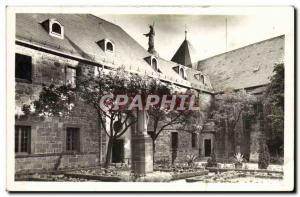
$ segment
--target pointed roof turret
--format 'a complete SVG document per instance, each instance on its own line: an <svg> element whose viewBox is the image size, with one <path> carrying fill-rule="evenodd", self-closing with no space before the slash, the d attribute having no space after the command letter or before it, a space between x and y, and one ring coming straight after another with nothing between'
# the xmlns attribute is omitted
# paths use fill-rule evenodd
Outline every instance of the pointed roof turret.
<svg viewBox="0 0 300 197"><path fill-rule="evenodd" d="M191 66L192 63L191 54L194 50L191 44L187 39L187 31L185 28L185 39L180 46L172 58L171 61L175 62L188 67L192 67Z"/></svg>

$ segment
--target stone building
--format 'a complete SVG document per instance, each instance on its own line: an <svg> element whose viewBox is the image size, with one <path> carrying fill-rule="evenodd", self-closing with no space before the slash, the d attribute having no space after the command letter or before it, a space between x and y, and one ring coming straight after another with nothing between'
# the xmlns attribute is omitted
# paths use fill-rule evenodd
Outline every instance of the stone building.
<svg viewBox="0 0 300 197"><path fill-rule="evenodd" d="M206 75L203 79L192 78L196 75L203 76L202 72L161 58L148 52L118 26L92 15L54 14L16 14L16 39L15 43L16 75L16 94L15 151L16 171L38 170L53 169L57 164L61 168L83 167L100 165L105 159L107 140L106 134L99 129L94 110L82 103L75 105L74 113L69 117L51 118L44 119L22 115L22 105L29 103L37 98L43 84L52 84L75 83L77 70L79 66L92 73L98 70L94 68L114 69L122 66L130 72L157 77L166 82L171 83L183 89L192 89L198 92L199 96L210 98L212 88ZM129 131L120 138L113 148L112 162L129 162L132 154L132 139L135 131ZM188 144L196 138L189 133L185 135L186 140L183 144ZM171 155L171 147L169 146L165 151L167 155ZM183 149L193 149L197 150L197 147L183 146ZM178 150L182 141L177 135ZM172 131L173 134L179 131ZM194 79L189 81L189 77Z"/></svg>
<svg viewBox="0 0 300 197"><path fill-rule="evenodd" d="M214 95L221 94L228 88L236 90L243 89L254 95L259 99L262 97L270 81L270 77L272 76L275 63L279 63L284 61L284 51L285 39L284 35L279 36L256 43L218 55L196 62L191 65L192 68L200 70L205 73L210 77L210 81L214 90ZM224 132L211 134L215 132L202 133L200 134L217 140L216 147L216 151L217 157L227 159L235 153L240 152L250 161L258 161L259 140L263 131L264 127L267 140L271 140L271 135L277 135L273 133L271 128L269 128L259 120L254 120L250 121L244 117L239 122L236 129L241 135L242 144L233 144L233 142L226 142L226 138ZM279 141L283 142L282 131ZM214 130L210 125L208 131ZM259 105L254 106L259 107ZM259 108L255 110L260 110Z"/></svg>
<svg viewBox="0 0 300 197"><path fill-rule="evenodd" d="M204 122L208 113L215 94L229 86L236 89L245 88L249 91L260 95L269 81L268 77L272 75L273 64L284 55L284 36L278 37L258 43L193 63L190 57L190 43L185 39L171 61L163 59L157 54L151 54L141 46L120 27L95 16L86 14L16 14L15 69L16 84L15 89L16 108L15 117L15 168L16 172L49 170L59 168L87 167L100 165L104 162L107 143L107 137L97 123L94 109L80 102L76 103L74 111L70 117L55 117L43 119L39 117L24 116L22 112L22 105L37 99L43 85L69 83L74 84L78 73L77 69L79 66L89 73L96 74L97 67L112 70L121 66L132 73L143 74L158 78L164 82L171 83L184 90L193 90L201 100L201 110ZM220 144L225 139L217 139L211 125L206 124L202 133L191 133L170 129L162 133L156 142L155 160L160 160L165 158L179 162L183 161L187 154L195 154L204 160L210 155L216 144L219 149L223 148ZM135 148L133 141L137 135L135 130L131 129L117 141L113 148L112 162L131 162ZM256 137L256 131L251 131L248 140L250 144L252 139Z"/></svg>

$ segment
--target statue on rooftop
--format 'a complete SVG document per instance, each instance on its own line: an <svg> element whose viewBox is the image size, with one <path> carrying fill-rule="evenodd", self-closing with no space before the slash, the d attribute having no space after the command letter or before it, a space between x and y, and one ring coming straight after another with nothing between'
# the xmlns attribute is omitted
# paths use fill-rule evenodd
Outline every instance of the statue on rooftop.
<svg viewBox="0 0 300 197"><path fill-rule="evenodd" d="M156 53L155 49L154 48L154 38L155 34L154 27L154 23L153 25L149 25L150 30L149 33L145 34L143 34L147 37L149 37L148 44L148 52L151 53Z"/></svg>

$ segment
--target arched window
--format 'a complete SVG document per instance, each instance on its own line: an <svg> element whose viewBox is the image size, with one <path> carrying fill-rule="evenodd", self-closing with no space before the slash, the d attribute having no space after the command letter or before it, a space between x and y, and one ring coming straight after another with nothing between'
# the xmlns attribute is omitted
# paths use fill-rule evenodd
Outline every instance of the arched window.
<svg viewBox="0 0 300 197"><path fill-rule="evenodd" d="M184 78L184 69L182 68L180 68L179 73L182 78Z"/></svg>
<svg viewBox="0 0 300 197"><path fill-rule="evenodd" d="M61 26L57 23L53 23L52 26L52 32L59 34L61 34L62 33L61 28Z"/></svg>
<svg viewBox="0 0 300 197"><path fill-rule="evenodd" d="M204 84L204 76L202 74L200 77L201 82Z"/></svg>
<svg viewBox="0 0 300 197"><path fill-rule="evenodd" d="M41 24L44 28L49 34L49 35L57 38L64 39L64 26L57 20L53 18L52 19L48 19L42 22Z"/></svg>
<svg viewBox="0 0 300 197"><path fill-rule="evenodd" d="M111 42L107 42L106 45L106 50L113 52L113 44Z"/></svg>
<svg viewBox="0 0 300 197"><path fill-rule="evenodd" d="M152 66L155 71L157 71L157 61L154 57L152 60Z"/></svg>

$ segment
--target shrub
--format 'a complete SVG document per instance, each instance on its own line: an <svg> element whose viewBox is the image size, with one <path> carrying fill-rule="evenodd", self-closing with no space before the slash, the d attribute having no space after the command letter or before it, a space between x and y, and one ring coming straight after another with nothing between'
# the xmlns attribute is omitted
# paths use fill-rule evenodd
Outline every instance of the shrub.
<svg viewBox="0 0 300 197"><path fill-rule="evenodd" d="M211 159L210 157L207 161L207 163L206 167L217 167L217 163L216 158L214 151L213 151L211 155Z"/></svg>
<svg viewBox="0 0 300 197"><path fill-rule="evenodd" d="M155 164L156 166L161 167L167 168L170 167L170 162L169 158L165 157L164 157L160 159L157 159L155 162Z"/></svg>
<svg viewBox="0 0 300 197"><path fill-rule="evenodd" d="M270 156L267 145L263 142L262 142L260 146L259 156L258 161L258 168L261 169L267 169L268 165L269 167L270 160Z"/></svg>
<svg viewBox="0 0 300 197"><path fill-rule="evenodd" d="M283 165L284 164L284 160L283 157L278 156L276 157L270 157L270 163L274 164L278 164Z"/></svg>
<svg viewBox="0 0 300 197"><path fill-rule="evenodd" d="M234 156L234 160L235 168L241 168L242 166L242 164L244 160L243 155L240 153L236 153Z"/></svg>
<svg viewBox="0 0 300 197"><path fill-rule="evenodd" d="M187 154L185 159L189 167L194 167L195 166L195 162L197 158L197 155L191 154Z"/></svg>

